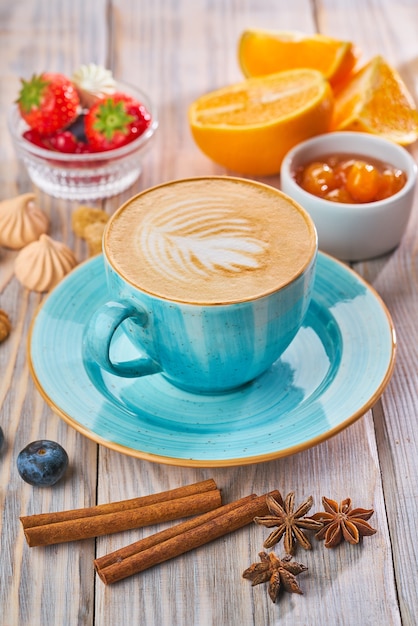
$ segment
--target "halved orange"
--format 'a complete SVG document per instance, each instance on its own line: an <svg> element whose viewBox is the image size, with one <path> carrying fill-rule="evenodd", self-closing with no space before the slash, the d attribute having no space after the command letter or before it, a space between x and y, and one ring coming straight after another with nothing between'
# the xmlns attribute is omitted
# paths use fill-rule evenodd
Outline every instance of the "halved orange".
<svg viewBox="0 0 418 626"><path fill-rule="evenodd" d="M309 68L318 70L328 79L333 86L342 81L351 73L357 62L359 51L351 42L338 40L321 34L314 34L310 35L295 31L246 30L241 36L238 45L238 58L241 69L246 77L260 76L287 70L301 68Z"/></svg>
<svg viewBox="0 0 418 626"><path fill-rule="evenodd" d="M331 126L331 130L350 130L368 132L380 135L402 145L412 144L418 137L418 112L413 99L399 73L380 56L376 56L355 74L336 96L334 112Z"/></svg>
<svg viewBox="0 0 418 626"><path fill-rule="evenodd" d="M215 162L227 168L243 174L258 175L270 175L278 173L284 155L296 144L312 136L328 131L333 109L333 93L329 83L319 71L308 69L299 69L256 78L251 78L239 83L222 88L200 97L189 107L189 121L193 137L202 151Z"/></svg>

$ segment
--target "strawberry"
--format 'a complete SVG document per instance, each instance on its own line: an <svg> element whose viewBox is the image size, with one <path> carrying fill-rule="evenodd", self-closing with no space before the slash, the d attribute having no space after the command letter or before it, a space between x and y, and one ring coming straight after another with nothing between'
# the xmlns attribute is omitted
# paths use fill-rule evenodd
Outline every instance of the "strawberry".
<svg viewBox="0 0 418 626"><path fill-rule="evenodd" d="M72 82L61 74L43 73L39 75L35 75L28 81L21 79L22 85L17 102L22 117L31 128L35 130L41 135L47 135L63 129L74 121L78 113L80 101L76 90Z"/></svg>
<svg viewBox="0 0 418 626"><path fill-rule="evenodd" d="M120 147L129 143L142 134L151 123L151 116L143 104L123 93L116 93L111 96L103 98L94 104L87 113L85 119L85 131L88 143L94 151L106 151Z"/></svg>

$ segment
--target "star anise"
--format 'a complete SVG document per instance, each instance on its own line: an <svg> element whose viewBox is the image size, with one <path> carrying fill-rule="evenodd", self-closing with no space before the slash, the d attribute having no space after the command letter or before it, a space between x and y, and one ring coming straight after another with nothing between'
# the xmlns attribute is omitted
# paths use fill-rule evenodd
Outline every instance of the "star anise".
<svg viewBox="0 0 418 626"><path fill-rule="evenodd" d="M243 572L243 577L252 581L252 587L261 583L269 582L268 593L274 604L277 600L281 589L290 593L303 594L296 580L297 575L309 569L302 564L290 561L292 557L287 555L280 559L272 552L268 554L265 552L259 552L260 562L253 564Z"/></svg>
<svg viewBox="0 0 418 626"><path fill-rule="evenodd" d="M294 512L294 492L290 492L286 497L284 503L281 494L279 502L270 495L266 496L267 505L271 515L267 516L254 518L255 522L266 527L278 527L267 538L263 544L265 548L270 548L280 541L284 534L284 549L287 554L293 554L298 543L306 550L311 549L311 544L306 535L300 528L317 531L322 528L322 523L310 517L304 517L312 506L313 500L311 496L305 501Z"/></svg>
<svg viewBox="0 0 418 626"><path fill-rule="evenodd" d="M325 547L330 548L336 547L343 539L352 544L358 544L361 536L370 536L377 532L367 521L374 513L373 509L368 510L361 508L352 509L350 498L346 498L339 503L323 496L322 501L325 511L316 513L312 517L312 519L322 523L324 527L314 536L319 540L325 539Z"/></svg>

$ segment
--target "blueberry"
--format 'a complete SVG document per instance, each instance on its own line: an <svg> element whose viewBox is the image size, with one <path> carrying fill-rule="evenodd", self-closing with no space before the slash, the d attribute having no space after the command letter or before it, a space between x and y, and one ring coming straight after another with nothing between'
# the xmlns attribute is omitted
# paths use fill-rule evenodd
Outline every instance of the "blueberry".
<svg viewBox="0 0 418 626"><path fill-rule="evenodd" d="M28 483L35 486L51 486L61 479L67 469L68 463L68 455L62 446L54 441L44 440L39 440L28 444L19 454L17 458L17 469L22 479Z"/></svg>
<svg viewBox="0 0 418 626"><path fill-rule="evenodd" d="M0 450L1 450L4 443L4 434L2 429L0 426Z"/></svg>
<svg viewBox="0 0 418 626"><path fill-rule="evenodd" d="M79 141L83 142L87 142L87 138L85 132L85 128L84 121L85 115L80 114L76 119L66 130L70 131L75 137Z"/></svg>

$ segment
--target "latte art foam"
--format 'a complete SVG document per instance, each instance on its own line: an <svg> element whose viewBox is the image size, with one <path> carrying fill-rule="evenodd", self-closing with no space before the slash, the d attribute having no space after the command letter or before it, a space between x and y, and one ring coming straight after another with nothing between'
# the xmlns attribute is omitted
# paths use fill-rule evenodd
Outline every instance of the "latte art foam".
<svg viewBox="0 0 418 626"><path fill-rule="evenodd" d="M111 219L105 233L104 246L110 265L128 281L144 291L160 297L182 302L215 304L250 300L267 294L286 284L306 268L316 251L316 234L311 220L301 208L289 198L272 187L244 179L221 177L207 177L172 182L149 189L137 195L120 208Z"/></svg>
<svg viewBox="0 0 418 626"><path fill-rule="evenodd" d="M156 216L149 214L143 220L137 244L148 263L165 278L171 278L178 281L186 281L198 276L210 278L211 275L235 273L258 269L266 262L265 253L268 248L268 243L253 236L251 222L244 218L236 216L235 212L225 207L215 207L212 201L202 198L197 206L190 207L186 204L166 209Z"/></svg>

